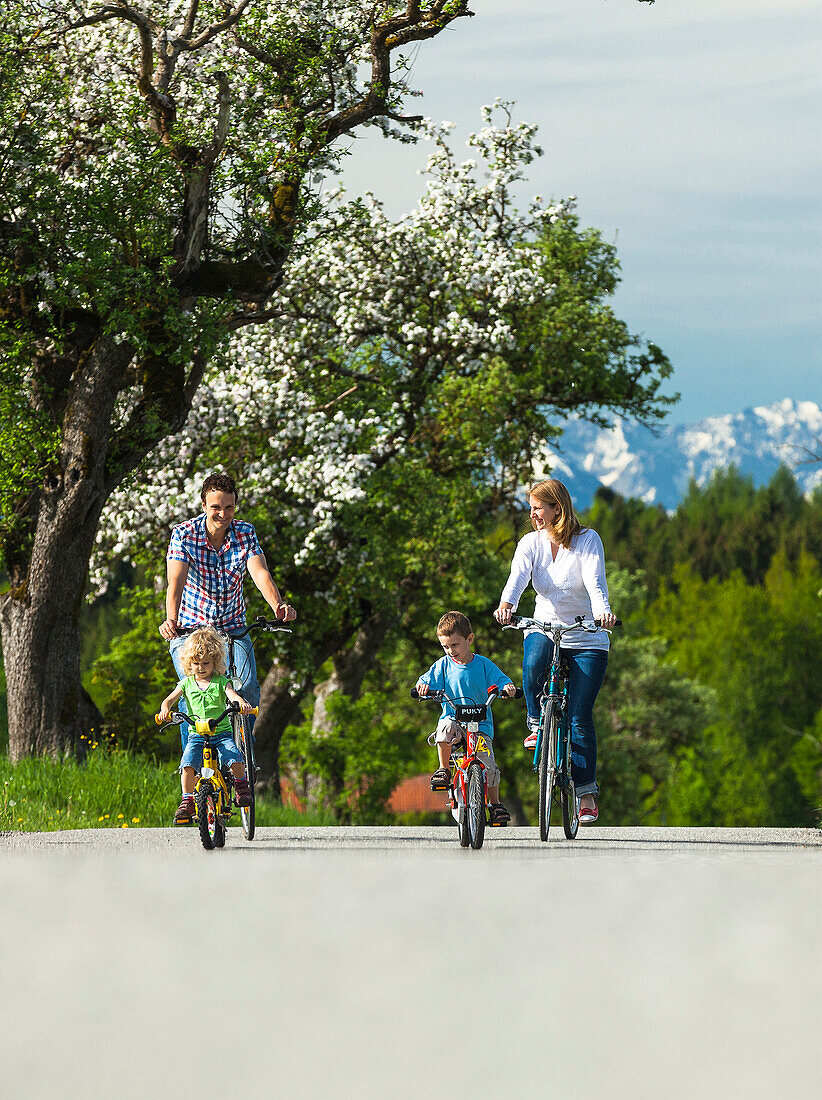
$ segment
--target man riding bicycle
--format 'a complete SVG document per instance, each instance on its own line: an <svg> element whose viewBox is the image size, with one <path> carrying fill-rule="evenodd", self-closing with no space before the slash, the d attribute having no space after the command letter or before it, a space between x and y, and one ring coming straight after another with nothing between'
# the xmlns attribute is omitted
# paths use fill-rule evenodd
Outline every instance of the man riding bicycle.
<svg viewBox="0 0 822 1100"><path fill-rule="evenodd" d="M260 693L253 646L250 635L236 637L246 629L243 581L246 570L278 619L287 622L296 618L296 611L282 599L269 570L253 525L234 519L237 501L237 490L234 480L226 474L211 474L204 481L201 492L202 514L174 526L167 555L166 618L158 630L169 643L169 649L179 680L185 679L179 653L185 640L184 633L195 627L211 624L220 632L235 638L237 675L243 680L238 692L253 707L259 703Z"/></svg>

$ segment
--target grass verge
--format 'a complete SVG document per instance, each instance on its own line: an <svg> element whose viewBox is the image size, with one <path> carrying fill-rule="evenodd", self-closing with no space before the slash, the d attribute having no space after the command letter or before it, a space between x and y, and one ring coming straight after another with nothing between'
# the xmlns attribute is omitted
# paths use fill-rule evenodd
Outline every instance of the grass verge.
<svg viewBox="0 0 822 1100"><path fill-rule="evenodd" d="M160 764L150 758L115 750L91 751L85 763L57 762L47 758L28 758L13 766L5 755L0 758L0 831L47 831L87 828L129 828L170 826L179 801L179 780L174 763ZM282 805L271 796L261 795L256 801L256 819L259 826L314 826L335 824L332 818L320 814L300 811Z"/></svg>

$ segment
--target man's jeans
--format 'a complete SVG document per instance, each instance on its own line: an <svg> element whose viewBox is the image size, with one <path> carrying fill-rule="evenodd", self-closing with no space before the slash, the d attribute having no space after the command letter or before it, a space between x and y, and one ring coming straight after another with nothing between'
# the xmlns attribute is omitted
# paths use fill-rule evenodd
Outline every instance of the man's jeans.
<svg viewBox="0 0 822 1100"><path fill-rule="evenodd" d="M608 659L607 651L596 649L561 649L562 654L568 658L570 671L568 704L571 727L571 769L577 795L600 793L596 780L596 737L593 719L593 707L604 678ZM540 697L547 680L553 652L553 641L535 630L524 638L523 675L523 690L530 719L538 718L540 713Z"/></svg>
<svg viewBox="0 0 822 1100"><path fill-rule="evenodd" d="M234 685L240 696L251 705L256 707L260 699L260 688L257 678L256 660L250 634L243 637L234 639L234 654L235 676L242 681L240 688ZM169 650L179 681L185 678L182 666L180 652L186 640L185 636L171 639ZM189 728L188 723L182 723L180 727L181 745L185 750ZM185 699L181 698L177 707L181 712L186 713ZM254 717L249 715L250 728L253 729Z"/></svg>

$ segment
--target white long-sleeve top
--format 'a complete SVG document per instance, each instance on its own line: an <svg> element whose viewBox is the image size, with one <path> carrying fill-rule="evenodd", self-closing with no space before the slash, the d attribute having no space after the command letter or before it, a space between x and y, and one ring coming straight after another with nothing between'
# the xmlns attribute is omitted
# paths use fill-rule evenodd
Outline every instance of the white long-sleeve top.
<svg viewBox="0 0 822 1100"><path fill-rule="evenodd" d="M595 619L610 611L602 541L595 531L587 527L574 537L570 548L559 546L555 560L552 555L551 542L547 532L532 532L524 536L516 547L509 577L500 598L500 603L509 603L515 609L530 581L537 592L533 617L540 621L572 623L578 615L587 620ZM609 635L604 629L593 633L571 630L562 637L562 648L609 650Z"/></svg>

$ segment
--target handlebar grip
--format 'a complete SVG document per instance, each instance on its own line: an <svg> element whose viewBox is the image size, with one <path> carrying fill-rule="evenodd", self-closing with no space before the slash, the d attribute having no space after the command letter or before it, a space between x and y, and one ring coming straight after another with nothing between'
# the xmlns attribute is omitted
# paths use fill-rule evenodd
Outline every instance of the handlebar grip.
<svg viewBox="0 0 822 1100"><path fill-rule="evenodd" d="M522 688L517 688L515 692L514 698L519 698L523 697L524 693Z"/></svg>
<svg viewBox="0 0 822 1100"><path fill-rule="evenodd" d="M410 689L410 697L415 700L420 700L419 692L415 686L414 688Z"/></svg>
<svg viewBox="0 0 822 1100"><path fill-rule="evenodd" d="M251 711L250 713L255 716L259 714L259 706L255 706Z"/></svg>
<svg viewBox="0 0 822 1100"><path fill-rule="evenodd" d="M154 720L155 722L158 726L163 724L160 716L158 712L157 714L154 715Z"/></svg>

